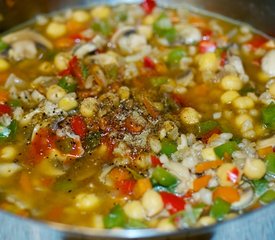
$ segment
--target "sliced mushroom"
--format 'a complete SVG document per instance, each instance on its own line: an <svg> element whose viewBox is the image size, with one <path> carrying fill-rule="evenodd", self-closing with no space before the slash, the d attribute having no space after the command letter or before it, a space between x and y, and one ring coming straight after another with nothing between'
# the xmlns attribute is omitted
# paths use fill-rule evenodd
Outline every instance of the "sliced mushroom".
<svg viewBox="0 0 275 240"><path fill-rule="evenodd" d="M136 29L134 27L130 26L124 26L126 27L119 28L114 34L111 39L110 43L112 44L116 44L119 38L121 38L123 36L128 36L134 33L136 33Z"/></svg>
<svg viewBox="0 0 275 240"><path fill-rule="evenodd" d="M236 202L234 202L231 206L232 209L235 210L240 210L245 208L252 204L254 200L254 196L255 196L254 192L250 184L246 183L242 185L240 200Z"/></svg>
<svg viewBox="0 0 275 240"><path fill-rule="evenodd" d="M21 41L17 41L11 44L11 48L8 53L10 58L14 59L15 61L19 61L23 59L33 59L36 57L37 53L37 49L34 42L30 40L19 40Z"/></svg>
<svg viewBox="0 0 275 240"><path fill-rule="evenodd" d="M193 44L198 42L201 41L202 37L201 33L199 29L193 26L184 24L178 24L177 26L176 24L177 36L178 34L176 42L178 43Z"/></svg>
<svg viewBox="0 0 275 240"><path fill-rule="evenodd" d="M98 49L97 48L93 43L85 43L87 44L83 44L79 46L75 49L73 54L79 58L80 59L84 58L84 57L89 54L96 53L94 52Z"/></svg>
<svg viewBox="0 0 275 240"><path fill-rule="evenodd" d="M275 135L274 135L271 137L266 139L260 140L257 142L256 148L259 149L271 146L273 149L275 146Z"/></svg>
<svg viewBox="0 0 275 240"><path fill-rule="evenodd" d="M275 50L270 50L272 51L267 52L263 58L261 63L261 67L264 72L272 76L274 76L275 74Z"/></svg>
<svg viewBox="0 0 275 240"><path fill-rule="evenodd" d="M29 40L40 44L44 46L49 49L52 49L53 47L52 43L47 39L40 34L34 31L27 28L22 30L21 30L8 34L2 38L2 41L8 44L12 44L18 41L27 40Z"/></svg>
<svg viewBox="0 0 275 240"><path fill-rule="evenodd" d="M10 89L11 87L22 88L22 89L26 87L27 85L27 83L23 80L19 78L15 75L14 74L10 74L4 86L6 89Z"/></svg>
<svg viewBox="0 0 275 240"><path fill-rule="evenodd" d="M185 86L190 86L193 81L194 77L193 71L189 69L190 70L188 70L184 72L180 75L177 77L176 82L181 84L182 86L187 87Z"/></svg>

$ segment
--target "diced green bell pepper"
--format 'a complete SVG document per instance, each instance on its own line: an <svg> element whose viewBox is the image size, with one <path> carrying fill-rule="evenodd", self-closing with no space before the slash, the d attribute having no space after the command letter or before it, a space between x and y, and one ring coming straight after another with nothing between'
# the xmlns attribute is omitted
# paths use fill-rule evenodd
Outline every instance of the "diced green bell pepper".
<svg viewBox="0 0 275 240"><path fill-rule="evenodd" d="M161 167L156 167L153 172L152 175L153 180L159 184L166 187L172 186L176 184L177 184L178 181L176 177L172 174L168 172L168 171Z"/></svg>
<svg viewBox="0 0 275 240"><path fill-rule="evenodd" d="M69 138L63 138L65 139L60 139L56 141L56 145L57 149L58 149L63 153L67 154L71 152L74 145L75 145L75 141L74 143L73 139Z"/></svg>
<svg viewBox="0 0 275 240"><path fill-rule="evenodd" d="M253 180L252 182L255 192L255 193L257 196L261 196L263 193L267 191L268 187L268 181L265 179L264 178L257 180Z"/></svg>
<svg viewBox="0 0 275 240"><path fill-rule="evenodd" d="M212 130L216 127L219 126L219 123L213 120L210 120L206 121L198 123L198 130L200 135L206 134L208 132Z"/></svg>
<svg viewBox="0 0 275 240"><path fill-rule="evenodd" d="M176 36L176 30L172 24L172 23L167 15L163 13L164 14L161 14L153 24L153 29L154 33L158 35L159 37L166 38L169 42L173 42L175 40Z"/></svg>
<svg viewBox="0 0 275 240"><path fill-rule="evenodd" d="M95 21L92 25L92 29L97 32L100 33L105 36L109 36L111 34L112 28L108 21L106 20L103 20L99 21Z"/></svg>
<svg viewBox="0 0 275 240"><path fill-rule="evenodd" d="M10 129L9 140L13 140L15 139L18 128L18 122L16 120L12 120L12 121L8 127Z"/></svg>
<svg viewBox="0 0 275 240"><path fill-rule="evenodd" d="M210 215L216 219L218 220L222 220L227 213L229 213L230 209L230 203L227 202L219 198L217 198L214 202L210 210Z"/></svg>
<svg viewBox="0 0 275 240"><path fill-rule="evenodd" d="M119 227L125 227L125 226L127 222L127 218L125 213L123 209L120 205L115 205L111 210L108 215L105 216L103 220L104 224L104 227L110 229L110 228Z"/></svg>
<svg viewBox="0 0 275 240"><path fill-rule="evenodd" d="M84 141L84 147L87 151L91 151L92 150L100 144L101 135L100 132L90 132L86 137Z"/></svg>
<svg viewBox="0 0 275 240"><path fill-rule="evenodd" d="M128 229L140 229L149 227L142 221L137 219L133 219L132 218L128 219L128 222L127 222L125 227Z"/></svg>
<svg viewBox="0 0 275 240"><path fill-rule="evenodd" d="M72 78L68 77L65 77L63 78L58 81L58 85L63 88L66 92L71 93L69 92L74 92L76 89L77 84L76 83Z"/></svg>
<svg viewBox="0 0 275 240"><path fill-rule="evenodd" d="M223 158L225 153L229 154L230 155L239 148L238 147L238 146L236 142L234 141L230 141L228 142L227 142L214 148L214 151L216 155L220 158Z"/></svg>
<svg viewBox="0 0 275 240"><path fill-rule="evenodd" d="M58 179L55 183L53 187L54 190L57 191L65 192L69 192L73 190L77 187L77 183L76 182L71 180L72 179L68 179L60 178L62 179Z"/></svg>
<svg viewBox="0 0 275 240"><path fill-rule="evenodd" d="M272 130L275 130L275 105L274 103L270 103L268 106L262 109L262 118L263 122L266 126L268 128Z"/></svg>
<svg viewBox="0 0 275 240"><path fill-rule="evenodd" d="M0 39L0 53L9 47L9 45L8 44L4 42Z"/></svg>
<svg viewBox="0 0 275 240"><path fill-rule="evenodd" d="M12 99L7 102L9 106L14 107L16 107L21 106L21 102L19 100L15 99Z"/></svg>
<svg viewBox="0 0 275 240"><path fill-rule="evenodd" d="M167 77L154 77L149 79L150 83L153 87L159 87L163 84L167 83L168 79Z"/></svg>
<svg viewBox="0 0 275 240"><path fill-rule="evenodd" d="M170 66L177 65L184 56L186 56L186 52L182 49L178 48L179 49L175 49L171 50L169 54L168 55L167 60L167 64Z"/></svg>
<svg viewBox="0 0 275 240"><path fill-rule="evenodd" d="M259 198L260 202L265 203L263 204L267 204L271 202L275 201L275 191L273 190L269 190L267 191Z"/></svg>
<svg viewBox="0 0 275 240"><path fill-rule="evenodd" d="M272 175L270 176L275 176L275 153L272 153L268 154L265 158L266 162L267 174Z"/></svg>
<svg viewBox="0 0 275 240"><path fill-rule="evenodd" d="M177 146L176 142L173 141L168 139L163 139L161 143L161 153L166 154L169 158L171 155L171 154L177 151Z"/></svg>

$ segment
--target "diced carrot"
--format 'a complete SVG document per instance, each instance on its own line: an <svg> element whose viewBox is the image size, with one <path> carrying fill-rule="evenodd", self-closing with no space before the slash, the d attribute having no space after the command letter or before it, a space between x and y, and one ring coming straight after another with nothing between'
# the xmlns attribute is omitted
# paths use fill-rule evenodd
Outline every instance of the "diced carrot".
<svg viewBox="0 0 275 240"><path fill-rule="evenodd" d="M273 150L272 146L268 146L257 150L258 155L262 158L263 158L270 153L274 152L273 151Z"/></svg>
<svg viewBox="0 0 275 240"><path fill-rule="evenodd" d="M0 84L3 84L7 79L9 75L10 74L6 72L2 72L1 74L0 72Z"/></svg>
<svg viewBox="0 0 275 240"><path fill-rule="evenodd" d="M70 33L75 33L80 32L80 31L85 29L87 26L87 24L80 23L72 20L68 20L70 21L67 21L67 31Z"/></svg>
<svg viewBox="0 0 275 240"><path fill-rule="evenodd" d="M210 175L205 175L203 176L198 178L193 181L193 190L196 192L203 188L207 186L209 181L210 181L211 177Z"/></svg>
<svg viewBox="0 0 275 240"><path fill-rule="evenodd" d="M152 188L152 185L149 179L148 178L144 178L142 179L138 179L134 188L133 194L136 199L137 197L137 199L143 196L144 193L148 190Z"/></svg>
<svg viewBox="0 0 275 240"><path fill-rule="evenodd" d="M201 28L205 28L207 27L207 23L206 20L199 16L195 15L191 15L188 19L188 22L193 25Z"/></svg>
<svg viewBox="0 0 275 240"><path fill-rule="evenodd" d="M132 177L129 171L123 168L119 167L116 167L112 169L108 175L111 180L115 183L115 182L119 182L124 180L131 179Z"/></svg>
<svg viewBox="0 0 275 240"><path fill-rule="evenodd" d="M25 172L22 172L19 180L19 184L22 190L27 194L31 194L33 192L33 188L31 180L29 174Z"/></svg>
<svg viewBox="0 0 275 240"><path fill-rule="evenodd" d="M56 48L69 48L73 46L74 44L74 40L72 38L62 37L64 38L60 38L56 40L54 44Z"/></svg>
<svg viewBox="0 0 275 240"><path fill-rule="evenodd" d="M236 189L232 187L224 187L220 186L216 188L213 193L213 198L214 200L218 198L220 198L227 202L232 203L238 201L240 199L240 195L237 189Z"/></svg>
<svg viewBox="0 0 275 240"><path fill-rule="evenodd" d="M63 209L65 209L61 206L55 206L53 207L48 211L46 215L46 219L50 221L59 221L63 213Z"/></svg>
<svg viewBox="0 0 275 240"><path fill-rule="evenodd" d="M6 91L0 90L0 102L6 102L8 100L9 96L9 95L8 91Z"/></svg>
<svg viewBox="0 0 275 240"><path fill-rule="evenodd" d="M151 102L145 97L143 97L143 103L146 109L152 118L153 117L155 119L159 116L159 112L156 111L153 106Z"/></svg>
<svg viewBox="0 0 275 240"><path fill-rule="evenodd" d="M213 134L209 137L209 138L207 142L208 144L212 142L218 138L220 134L215 133Z"/></svg>
<svg viewBox="0 0 275 240"><path fill-rule="evenodd" d="M203 173L205 171L209 169L214 169L218 167L223 164L223 161L221 160L216 160L214 161L208 161L197 164L195 168L196 173Z"/></svg>

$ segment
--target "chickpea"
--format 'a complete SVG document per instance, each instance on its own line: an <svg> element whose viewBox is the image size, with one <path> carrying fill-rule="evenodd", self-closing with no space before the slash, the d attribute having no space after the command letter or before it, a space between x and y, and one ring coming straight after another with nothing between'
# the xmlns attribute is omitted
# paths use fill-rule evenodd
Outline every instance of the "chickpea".
<svg viewBox="0 0 275 240"><path fill-rule="evenodd" d="M231 91L227 91L223 94L222 95L220 99L223 104L229 104L235 99L240 96L238 92L237 91L229 90Z"/></svg>
<svg viewBox="0 0 275 240"><path fill-rule="evenodd" d="M82 210L90 210L95 208L98 207L98 206L100 202L99 198L94 194L90 194L82 193L77 195L75 200L76 202L76 207Z"/></svg>
<svg viewBox="0 0 275 240"><path fill-rule="evenodd" d="M59 53L54 57L54 64L57 69L57 70L61 71L65 70L68 66L70 55L66 53L61 53L63 52Z"/></svg>
<svg viewBox="0 0 275 240"><path fill-rule="evenodd" d="M139 220L145 219L145 211L140 201L136 200L132 201L130 201L123 207L125 212L128 217L135 219L141 219Z"/></svg>
<svg viewBox="0 0 275 240"><path fill-rule="evenodd" d="M237 90L237 91L241 89L243 85L242 81L241 80L238 76L234 75L228 75L224 77L223 77L221 81L221 85L224 90Z"/></svg>
<svg viewBox="0 0 275 240"><path fill-rule="evenodd" d="M194 109L190 107L185 107L187 108L183 108L183 109L180 113L180 118L183 124L194 124L198 123L201 117L201 115Z"/></svg>
<svg viewBox="0 0 275 240"><path fill-rule="evenodd" d="M252 123L252 118L247 114L242 114L238 115L235 119L235 124L240 128L241 128L243 124L247 121L251 121Z"/></svg>
<svg viewBox="0 0 275 240"><path fill-rule="evenodd" d="M146 211L147 216L149 216L150 217L155 215L160 212L164 208L164 204L160 195L160 194L155 191L151 189L145 192L141 200L143 206Z"/></svg>
<svg viewBox="0 0 275 240"><path fill-rule="evenodd" d="M72 17L74 21L81 23L87 22L90 18L90 16L86 11L80 10L76 10L78 11L73 12Z"/></svg>
<svg viewBox="0 0 275 240"><path fill-rule="evenodd" d="M240 180L242 175L240 171L234 164L230 163L224 163L218 168L217 173L218 179L221 186L232 186Z"/></svg>
<svg viewBox="0 0 275 240"><path fill-rule="evenodd" d="M61 37L65 35L67 31L66 25L62 23L52 22L47 26L46 30L46 34L50 37L55 39Z"/></svg>
<svg viewBox="0 0 275 240"><path fill-rule="evenodd" d="M254 106L255 105L253 99L247 96L241 96L237 97L237 98L233 100L233 106L238 109L252 109Z"/></svg>
<svg viewBox="0 0 275 240"><path fill-rule="evenodd" d="M244 170L244 175L251 180L257 180L261 178L265 175L266 171L266 166L264 162L262 160L258 159L247 159L245 163Z"/></svg>

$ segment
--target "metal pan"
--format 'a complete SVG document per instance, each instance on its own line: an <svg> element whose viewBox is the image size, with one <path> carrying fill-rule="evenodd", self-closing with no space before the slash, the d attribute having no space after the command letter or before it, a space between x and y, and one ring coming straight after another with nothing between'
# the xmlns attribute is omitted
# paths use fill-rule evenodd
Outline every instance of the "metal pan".
<svg viewBox="0 0 275 240"><path fill-rule="evenodd" d="M208 227L193 229L185 229L172 232L162 232L155 230L97 230L89 228L71 226L49 222L39 222L34 220L22 218L0 211L0 240L40 240L44 239L51 240L59 240L102 239L106 240L112 239L190 239L194 240L198 239L202 240L207 239L220 240L227 239L255 239L270 240L275 239L275 203L269 205L250 213L245 214L235 219L231 220ZM195 10L201 9L225 16L251 25L257 29L270 36L275 37L275 0L168 0L159 0L159 4L163 6L176 7L186 6ZM128 3L139 2L135 0L25 0L0 0L0 33L26 21L38 14L47 13L73 7L82 7L104 3L113 5L121 3Z"/></svg>

